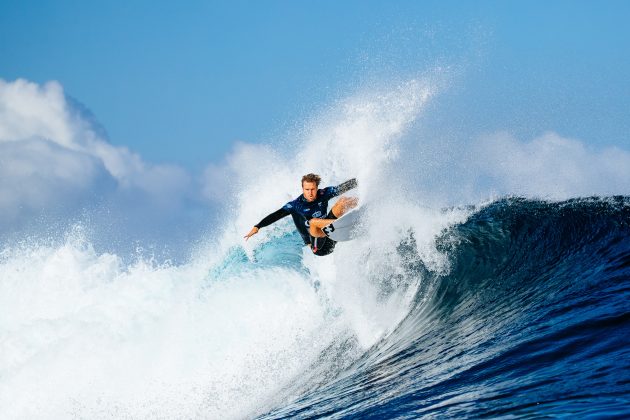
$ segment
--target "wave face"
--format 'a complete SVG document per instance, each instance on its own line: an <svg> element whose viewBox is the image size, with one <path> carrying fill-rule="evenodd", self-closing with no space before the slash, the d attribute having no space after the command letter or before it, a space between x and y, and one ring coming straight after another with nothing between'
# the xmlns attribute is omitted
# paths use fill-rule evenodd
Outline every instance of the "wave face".
<svg viewBox="0 0 630 420"><path fill-rule="evenodd" d="M206 253L184 265L160 264L142 257L127 265L118 255L99 253L76 231L60 246L27 246L4 249L0 256L0 408L4 418L301 418L492 417L577 415L630 416L630 197L547 202L515 198L499 200L478 208L433 211L396 203L400 224L382 231L377 224L360 239L340 244L330 257L317 258L300 248L300 239L288 219L265 232L270 236L250 250L238 244Z"/></svg>
<svg viewBox="0 0 630 420"><path fill-rule="evenodd" d="M403 258L404 274L422 279L409 313L400 324L336 377L287 404L268 413L264 418L355 417L359 418L432 417L490 417L577 415L630 416L630 199L622 197L605 199L578 199L557 203L512 198L494 202L473 213L467 220L444 231L437 240L437 248L448 256L449 268L441 273L428 269L414 246L413 233L396 250Z"/></svg>

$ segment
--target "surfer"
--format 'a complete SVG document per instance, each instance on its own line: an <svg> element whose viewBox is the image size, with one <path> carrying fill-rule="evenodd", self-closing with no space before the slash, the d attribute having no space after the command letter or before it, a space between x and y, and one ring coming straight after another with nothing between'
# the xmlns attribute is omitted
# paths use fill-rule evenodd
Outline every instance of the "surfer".
<svg viewBox="0 0 630 420"><path fill-rule="evenodd" d="M303 194L294 200L287 203L280 209L268 215L252 228L250 232L244 236L245 240L258 233L259 229L267 226L291 214L297 230L303 238L305 244L309 246L315 255L321 256L331 254L337 242L327 236L326 227L357 205L359 199L352 197L341 197L327 214L328 201L356 187L358 182L355 177L336 186L330 186L323 189L317 189L321 180L319 175L310 173L302 177L302 184Z"/></svg>

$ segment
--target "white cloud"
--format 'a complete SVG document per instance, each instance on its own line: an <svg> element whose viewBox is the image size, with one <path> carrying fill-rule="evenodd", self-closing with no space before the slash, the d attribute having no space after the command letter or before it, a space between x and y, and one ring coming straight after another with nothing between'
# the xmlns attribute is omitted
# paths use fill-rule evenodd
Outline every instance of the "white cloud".
<svg viewBox="0 0 630 420"><path fill-rule="evenodd" d="M48 139L68 148L73 148L75 140L71 128L68 123L69 117L62 88L57 82L50 82L42 86L23 80L18 80L12 83L0 80L0 142L23 140L35 137Z"/></svg>
<svg viewBox="0 0 630 420"><path fill-rule="evenodd" d="M505 133L499 133L481 138L473 145L471 153L477 174L486 179L487 183L502 194L515 194L560 199L579 196L625 194L630 194L630 153L615 147L596 149L590 148L581 141L563 137L556 133L549 132L528 142L522 142Z"/></svg>
<svg viewBox="0 0 630 420"><path fill-rule="evenodd" d="M561 200L576 197L622 195L630 195L630 152L617 147L595 147L582 140L564 137L552 131L530 139L520 139L506 132L497 132L475 138L467 142L453 139L427 136L418 141L416 147L403 155L400 164L394 171L400 173L410 195L417 197L422 203L432 206L464 205L477 203L493 197L511 195L554 200Z"/></svg>
<svg viewBox="0 0 630 420"><path fill-rule="evenodd" d="M104 189L111 187L112 182L101 162L87 154L62 147L49 141L38 139L30 139L21 141L7 142L0 142L0 213L4 223L11 222L21 216L29 216L32 212L50 207L57 209L74 207L81 202L86 192L98 187Z"/></svg>
<svg viewBox="0 0 630 420"><path fill-rule="evenodd" d="M146 162L138 155L123 147L116 147L107 142L99 129L85 113L66 98L62 86L55 81L40 85L23 80L7 82L0 79L0 219L5 227L37 214L54 212L60 209L77 210L91 200L101 200L105 197L118 205L128 203L136 209L150 210L156 213L178 209L187 200L194 196L192 178L184 169L175 165L157 165Z"/></svg>

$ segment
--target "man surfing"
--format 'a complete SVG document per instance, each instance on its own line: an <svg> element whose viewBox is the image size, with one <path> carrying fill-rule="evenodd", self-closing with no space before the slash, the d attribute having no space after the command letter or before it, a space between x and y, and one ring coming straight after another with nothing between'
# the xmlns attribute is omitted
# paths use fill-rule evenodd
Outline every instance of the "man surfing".
<svg viewBox="0 0 630 420"><path fill-rule="evenodd" d="M330 254L337 243L327 236L325 228L348 211L357 206L358 198L341 197L327 214L328 201L356 187L357 183L356 177L336 186L330 186L323 189L317 189L321 180L319 175L311 173L302 177L302 184L303 194L294 200L287 203L280 209L268 215L252 228L250 232L244 236L245 240L258 233L259 229L267 226L291 214L295 225L305 244L309 246L315 255L322 256Z"/></svg>

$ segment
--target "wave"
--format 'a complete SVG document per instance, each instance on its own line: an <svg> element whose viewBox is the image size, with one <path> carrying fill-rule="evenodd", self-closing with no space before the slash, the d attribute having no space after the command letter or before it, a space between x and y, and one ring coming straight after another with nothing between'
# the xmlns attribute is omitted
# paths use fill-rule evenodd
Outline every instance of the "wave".
<svg viewBox="0 0 630 420"><path fill-rule="evenodd" d="M335 379L268 413L264 418L308 418L317 416L375 418L430 416L445 417L587 415L628 415L630 383L630 237L630 200L626 197L577 199L556 203L513 198L500 200L475 211L466 222L445 230L438 239L438 249L448 255L449 270L440 274L427 268L413 246L413 234L396 250L404 257L406 274L422 278L424 285L417 290L412 307L403 321Z"/></svg>
<svg viewBox="0 0 630 420"><path fill-rule="evenodd" d="M213 225L198 223L208 213L184 204L191 191L187 176L167 166L132 171L131 184L165 198L168 218L129 191L99 210L76 210L85 217L62 238L58 234L77 219L70 214L52 226L49 218L24 217L24 226L0 242L0 411L5 418L215 418L476 416L628 414L628 338L630 242L627 197L594 198L552 202L511 197L476 206L435 210L453 203L476 203L495 192L563 198L588 194L627 193L627 153L611 148L591 156L582 143L550 134L526 144L502 135L468 144L448 141L446 133L425 131L417 123L427 104L449 80L439 70L421 78L381 89L368 86L365 92L340 101L292 132L284 144L238 144L222 165L208 167L203 193L222 202ZM360 182L355 192L366 209L366 233L360 239L339 244L332 255L318 259L305 250L289 219L277 222L244 244L242 236L256 221L296 195L296 174L318 171L328 186L356 176ZM167 229L147 243L135 239L139 230ZM163 191L162 178L180 174L179 181ZM126 151L115 150L134 169L136 158ZM8 205L17 216L20 206ZM79 190L91 196L92 187Z"/></svg>
<svg viewBox="0 0 630 420"><path fill-rule="evenodd" d="M140 256L130 264L114 254L100 253L76 230L63 245L5 248L0 257L0 411L9 418L91 417L222 418L398 417L439 416L456 417L591 414L628 415L630 388L630 298L630 197L610 197L551 202L509 197L475 208L434 211L396 203L398 222L384 230L377 224L361 239L341 244L330 257L314 257L305 251L288 221L268 230L268 238L252 248L225 243L184 265L162 263ZM382 209L371 214L369 222L381 219Z"/></svg>

